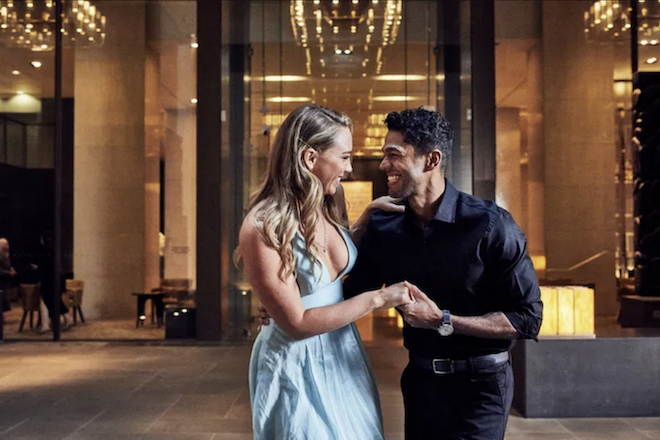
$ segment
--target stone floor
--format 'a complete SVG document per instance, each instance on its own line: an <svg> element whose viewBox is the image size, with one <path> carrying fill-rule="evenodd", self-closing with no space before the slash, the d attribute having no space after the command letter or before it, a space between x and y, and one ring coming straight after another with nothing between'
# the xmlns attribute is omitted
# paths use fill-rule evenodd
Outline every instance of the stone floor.
<svg viewBox="0 0 660 440"><path fill-rule="evenodd" d="M249 397L247 386L247 369L250 346L210 346L199 344L174 344L166 342L11 342L0 345L0 440L251 440ZM660 439L660 418L624 419L554 419L532 420L512 415L506 440L623 440ZM405 348L391 344L373 344L368 344L367 350L374 366L382 399L386 433L389 440L403 439L403 410L399 388L399 376L406 359Z"/></svg>
<svg viewBox="0 0 660 440"><path fill-rule="evenodd" d="M136 328L136 319L132 316L125 319L107 320L98 320L88 319L83 324L79 319L76 325L61 333L61 339L65 341L105 341L110 340L117 341L140 340L163 340L165 336L164 328L151 323L151 317L150 314L140 327ZM4 339L12 341L47 341L52 340L52 332L40 332L36 329L37 317L36 312L33 319L34 328L30 328L28 315L25 321L23 331L19 333L19 329L23 314L20 304L12 303L12 310L4 314Z"/></svg>

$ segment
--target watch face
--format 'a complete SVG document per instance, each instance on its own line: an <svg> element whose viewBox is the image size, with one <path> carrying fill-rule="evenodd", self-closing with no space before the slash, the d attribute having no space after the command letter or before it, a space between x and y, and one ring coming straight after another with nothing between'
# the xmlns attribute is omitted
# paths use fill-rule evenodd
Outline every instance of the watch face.
<svg viewBox="0 0 660 440"><path fill-rule="evenodd" d="M454 333L454 329L452 325L441 325L438 329L438 333L442 336L448 336Z"/></svg>

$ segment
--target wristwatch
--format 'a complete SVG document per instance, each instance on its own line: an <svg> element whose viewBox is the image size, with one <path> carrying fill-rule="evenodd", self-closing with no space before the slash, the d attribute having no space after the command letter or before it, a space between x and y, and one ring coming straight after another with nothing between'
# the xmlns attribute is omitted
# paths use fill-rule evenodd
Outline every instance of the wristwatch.
<svg viewBox="0 0 660 440"><path fill-rule="evenodd" d="M451 322L451 313L447 310L443 310L443 319L441 325L436 329L439 335L444 337L452 335L454 332L454 328Z"/></svg>

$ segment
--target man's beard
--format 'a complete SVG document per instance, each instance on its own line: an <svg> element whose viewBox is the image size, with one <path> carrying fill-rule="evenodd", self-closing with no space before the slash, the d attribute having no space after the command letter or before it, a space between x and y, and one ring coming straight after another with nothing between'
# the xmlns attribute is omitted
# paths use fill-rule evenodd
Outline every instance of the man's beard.
<svg viewBox="0 0 660 440"><path fill-rule="evenodd" d="M410 196L414 191L414 185L412 181L409 176L404 176L402 175L399 183L400 185L400 189L394 190L392 188L388 188L388 196L396 198L405 198Z"/></svg>

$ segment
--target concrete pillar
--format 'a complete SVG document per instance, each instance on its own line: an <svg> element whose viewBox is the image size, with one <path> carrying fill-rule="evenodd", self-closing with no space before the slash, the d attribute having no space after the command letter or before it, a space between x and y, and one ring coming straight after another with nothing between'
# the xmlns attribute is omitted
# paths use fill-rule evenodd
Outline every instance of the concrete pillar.
<svg viewBox="0 0 660 440"><path fill-rule="evenodd" d="M108 17L107 36L103 47L76 50L75 67L74 225L74 276L85 281L84 312L87 319L106 319L132 317L135 309L135 300L130 293L144 289L145 268L145 1L103 1L102 12Z"/></svg>
<svg viewBox="0 0 660 440"><path fill-rule="evenodd" d="M584 37L583 18L585 2L543 1L543 62L545 197L545 238L548 273L548 278L569 278L575 283L596 282L596 315L615 315L618 309L616 299L614 254L615 242L615 217L616 201L614 179L615 166L614 103L612 92L614 61L614 43L588 43ZM573 271L561 271L603 251L608 251L605 255Z"/></svg>
<svg viewBox="0 0 660 440"><path fill-rule="evenodd" d="M144 184L145 210L145 234L144 238L145 254L145 263L144 286L147 291L160 285L160 242L159 238L160 226L160 197L161 193L160 178L161 145L163 134L163 113L160 103L160 75L157 55L151 51L146 54L145 75L145 180Z"/></svg>
<svg viewBox="0 0 660 440"><path fill-rule="evenodd" d="M165 109L163 149L165 164L165 226L166 246L164 251L165 259L165 278L184 278L191 279L194 287L196 268L196 167L197 156L196 145L196 105L189 101L196 97L195 64L194 51L187 45L170 45L163 51L161 64L168 71L163 73L175 87L174 93L178 99L168 101L176 103Z"/></svg>
<svg viewBox="0 0 660 440"><path fill-rule="evenodd" d="M528 51L527 73L528 105L525 122L526 129L524 142L526 147L527 159L527 186L526 199L524 204L526 213L525 232L528 242L528 251L533 260L538 277L544 280L546 276L545 215L545 175L543 117L543 70L541 44L539 40Z"/></svg>

